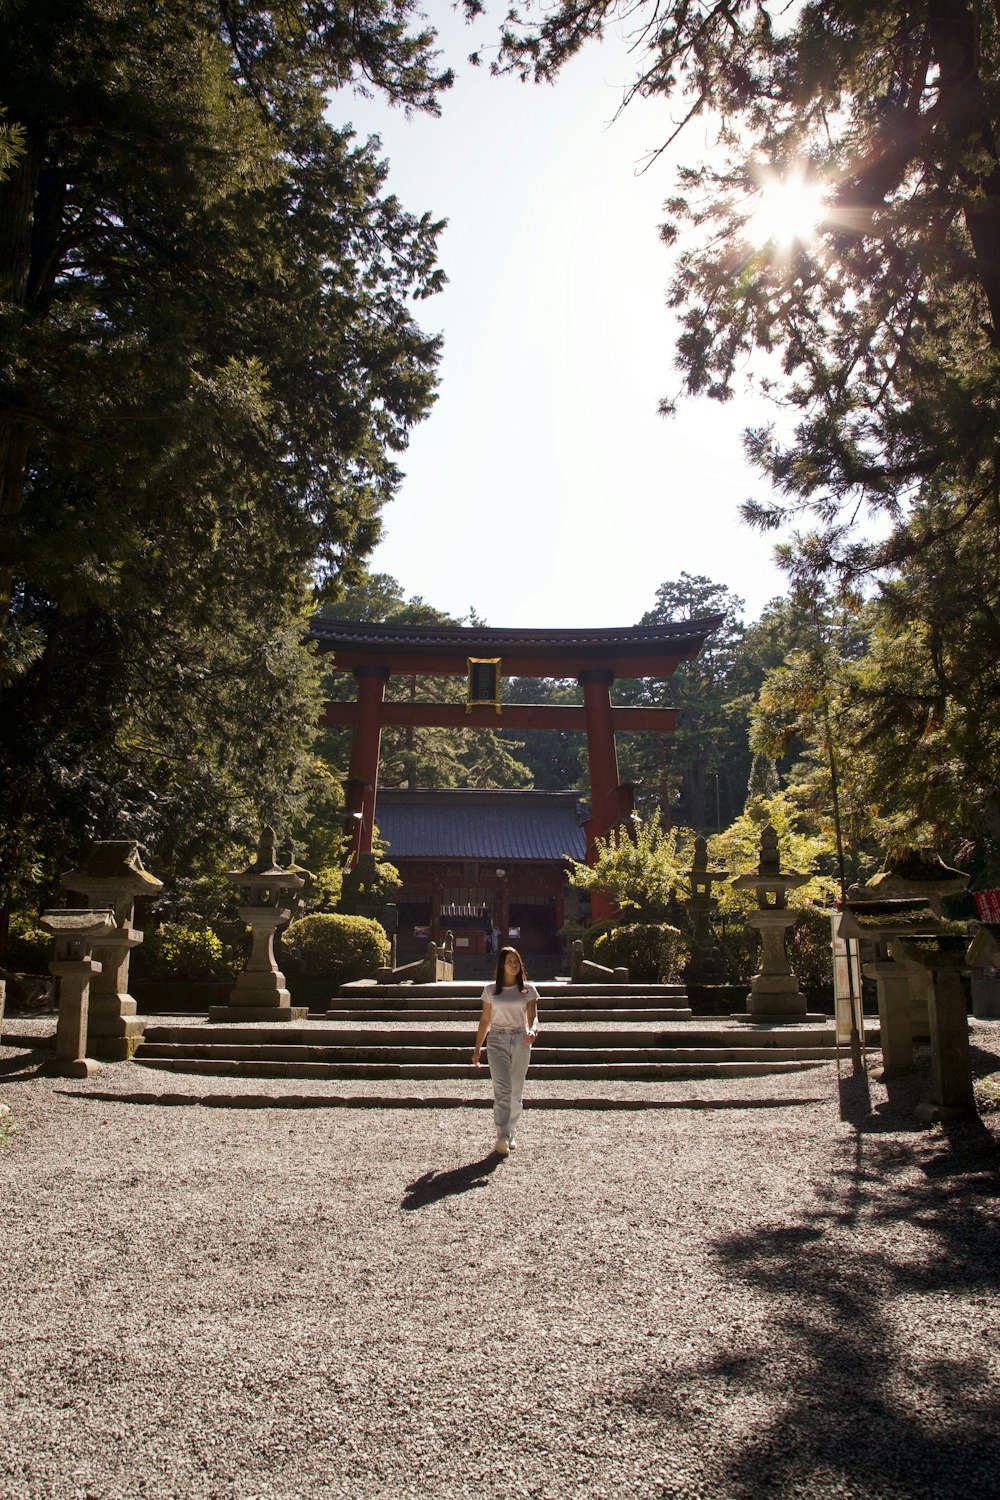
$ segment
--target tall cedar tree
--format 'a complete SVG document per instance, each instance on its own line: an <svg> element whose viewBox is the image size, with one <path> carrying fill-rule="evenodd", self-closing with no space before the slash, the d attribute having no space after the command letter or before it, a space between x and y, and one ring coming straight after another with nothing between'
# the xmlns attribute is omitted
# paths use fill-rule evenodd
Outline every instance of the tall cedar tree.
<svg viewBox="0 0 1000 1500"><path fill-rule="evenodd" d="M7 135L0 189L0 892L5 908L14 888L59 868L85 837L140 831L162 860L193 860L247 832L259 816L287 816L305 772L317 676L301 645L306 590L350 578L379 534L378 512L400 479L393 457L432 401L438 342L419 331L408 305L437 289L436 226L387 196L377 146L327 122L327 99L353 82L380 89L403 106L437 111L436 93L451 80L435 68L432 33L412 27L412 0L377 0L350 10L318 0L242 1L38 0L0 5L0 103Z"/></svg>
<svg viewBox="0 0 1000 1500"><path fill-rule="evenodd" d="M688 390L727 400L748 369L788 406L793 421L747 434L748 454L771 480L776 498L746 502L744 518L764 528L800 527L780 556L807 599L826 576L851 588L863 577L877 584L879 650L869 673L855 676L857 749L884 766L905 758L911 807L890 798L897 830L970 818L974 834L1000 851L1000 820L992 746L1000 732L995 643L1000 607L1000 5L960 0L826 0L789 7L771 0L561 0L546 9L527 0L508 17L494 67L549 80L578 49L612 29L628 34L640 68L627 94L663 95L670 112L664 143L697 115L716 122L717 148L708 161L683 167L663 237L678 252L669 296L682 321L677 356ZM755 244L754 211L768 182L798 174L825 192L825 214L816 234L788 246ZM960 764L963 795L950 795ZM876 518L867 538L856 522Z"/></svg>
<svg viewBox="0 0 1000 1500"><path fill-rule="evenodd" d="M724 618L695 659L680 663L674 676L665 680L649 679L621 686L618 697L631 703L674 707L679 711L676 731L668 735L642 734L622 737L621 764L624 775L640 784L638 803L647 817L658 815L665 826L677 823L704 833L717 832L742 810L751 763L746 728L748 705L763 676L744 648L743 601L726 588L704 577L684 573L657 588L655 606L641 617L640 625L664 624L719 613Z"/></svg>

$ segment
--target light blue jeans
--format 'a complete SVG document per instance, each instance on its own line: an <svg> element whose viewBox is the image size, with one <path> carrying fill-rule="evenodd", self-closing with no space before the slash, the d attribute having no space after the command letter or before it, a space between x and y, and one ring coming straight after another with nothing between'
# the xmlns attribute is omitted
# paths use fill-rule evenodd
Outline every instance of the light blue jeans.
<svg viewBox="0 0 1000 1500"><path fill-rule="evenodd" d="M493 1028L488 1033L487 1050L488 1061L494 1092L494 1117L497 1137L513 1138L522 1110L522 1092L531 1054L531 1046L526 1042L524 1028Z"/></svg>

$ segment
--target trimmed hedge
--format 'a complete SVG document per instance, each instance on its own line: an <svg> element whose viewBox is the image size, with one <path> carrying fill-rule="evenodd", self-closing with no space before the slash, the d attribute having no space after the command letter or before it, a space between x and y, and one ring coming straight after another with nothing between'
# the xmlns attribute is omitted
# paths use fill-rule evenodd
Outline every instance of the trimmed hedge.
<svg viewBox="0 0 1000 1500"><path fill-rule="evenodd" d="M687 943L680 930L667 924L632 923L619 925L599 935L594 945L594 961L611 968L628 967L630 980L646 983L679 983L689 956Z"/></svg>
<svg viewBox="0 0 1000 1500"><path fill-rule="evenodd" d="M135 965L138 974L158 978L204 980L233 976L233 963L228 962L223 942L211 928L190 926L182 923L164 923L159 927L147 932L139 952L142 956Z"/></svg>
<svg viewBox="0 0 1000 1500"><path fill-rule="evenodd" d="M605 919L589 925L578 934L582 944L584 957L593 961L606 962L596 958L595 945L605 934L617 930L619 924L616 919Z"/></svg>
<svg viewBox="0 0 1000 1500"><path fill-rule="evenodd" d="M325 980L333 988L372 975L376 969L387 961L390 949L389 939L380 923L371 918L332 913L315 913L298 918L283 933L282 944L300 959L305 977Z"/></svg>
<svg viewBox="0 0 1000 1500"><path fill-rule="evenodd" d="M25 973L44 975L48 974L48 964L54 955L53 936L27 916L16 913L11 918L5 961L6 965L10 970Z"/></svg>

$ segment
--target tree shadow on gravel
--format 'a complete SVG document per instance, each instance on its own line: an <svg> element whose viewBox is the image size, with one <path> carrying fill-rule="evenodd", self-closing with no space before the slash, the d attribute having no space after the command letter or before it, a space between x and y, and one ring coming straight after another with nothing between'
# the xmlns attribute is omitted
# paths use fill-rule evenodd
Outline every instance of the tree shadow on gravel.
<svg viewBox="0 0 1000 1500"><path fill-rule="evenodd" d="M981 1121L973 1120L918 1138L891 1139L861 1128L839 1148L830 1178L818 1180L794 1219L746 1233L718 1236L709 1252L722 1281L717 1302L747 1329L707 1327L697 1357L657 1370L626 1399L656 1427L665 1453L701 1437L707 1495L714 1500L823 1500L832 1495L869 1500L995 1500L1000 1469L1000 1379L995 1360L996 1310L1000 1296L1000 1147ZM677 1500L689 1487L666 1484L660 1500Z"/></svg>
<svg viewBox="0 0 1000 1500"><path fill-rule="evenodd" d="M33 1051L11 1058L0 1059L0 1081L7 1082L26 1081L38 1078L44 1074L52 1060L52 1052L41 1053Z"/></svg>
<svg viewBox="0 0 1000 1500"><path fill-rule="evenodd" d="M407 1186L401 1206L404 1210L410 1211L422 1208L448 1197L488 1186L489 1177L499 1166L502 1159L491 1152L484 1158L444 1172L429 1171Z"/></svg>

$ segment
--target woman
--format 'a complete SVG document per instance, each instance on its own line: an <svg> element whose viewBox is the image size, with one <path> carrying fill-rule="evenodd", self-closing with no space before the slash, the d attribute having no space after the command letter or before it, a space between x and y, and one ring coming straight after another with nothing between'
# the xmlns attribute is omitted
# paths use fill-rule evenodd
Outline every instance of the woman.
<svg viewBox="0 0 1000 1500"><path fill-rule="evenodd" d="M495 984L485 986L482 996L482 1008L472 1060L474 1066L479 1067L482 1046L488 1035L488 1061L494 1089L495 1153L505 1157L516 1147L516 1130L522 1109L522 1093L532 1045L538 1033L537 1016L538 992L527 980L522 959L515 948L503 947L498 951Z"/></svg>

